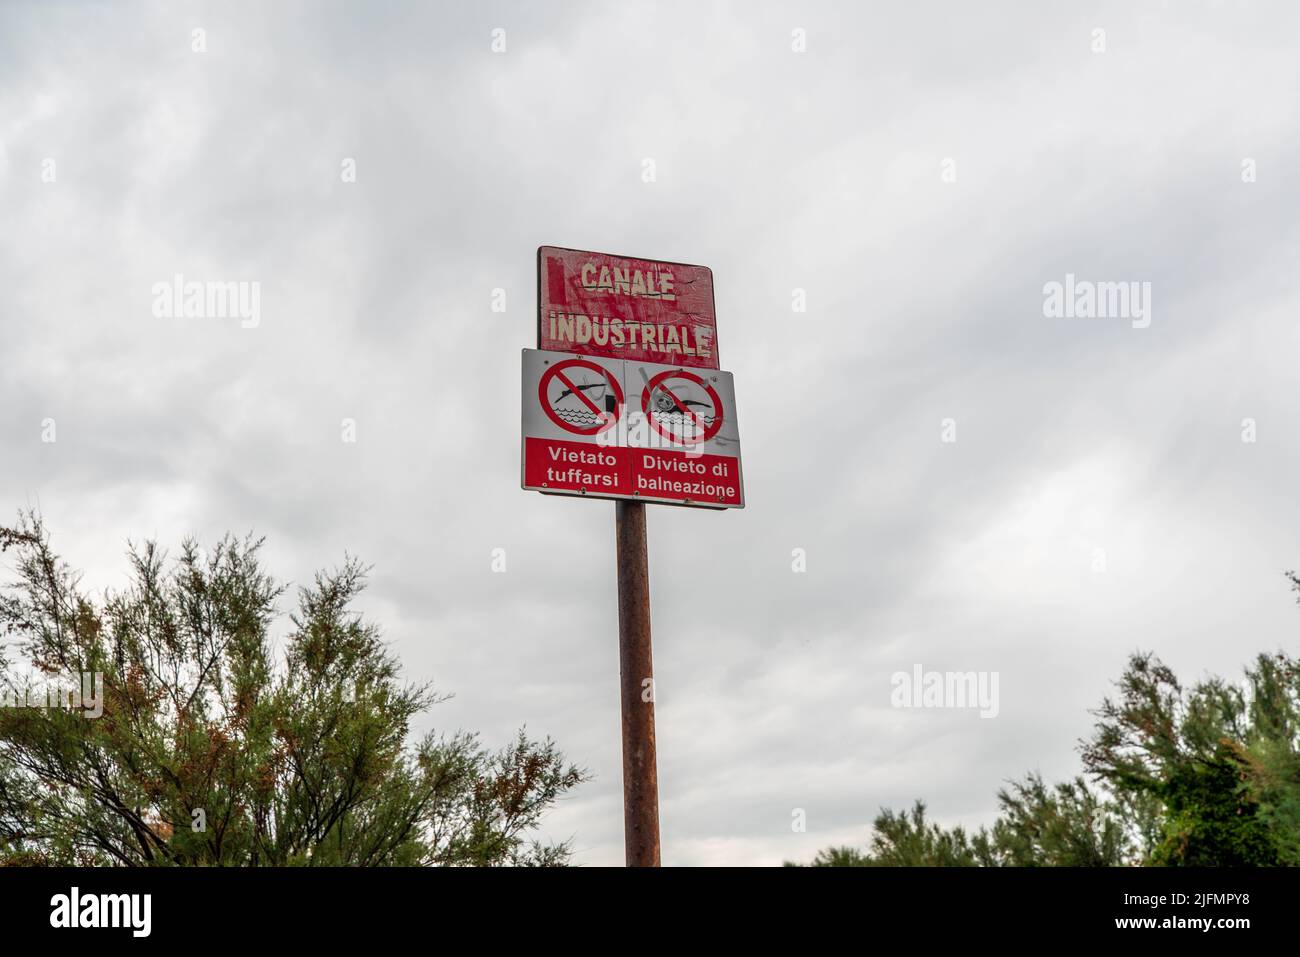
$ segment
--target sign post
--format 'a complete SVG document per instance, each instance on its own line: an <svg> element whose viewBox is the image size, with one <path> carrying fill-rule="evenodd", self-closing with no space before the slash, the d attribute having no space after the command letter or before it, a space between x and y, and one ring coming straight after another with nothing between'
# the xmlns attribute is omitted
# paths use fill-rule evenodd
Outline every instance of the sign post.
<svg viewBox="0 0 1300 957"><path fill-rule="evenodd" d="M653 673L645 502L714 509L745 507L733 377L719 368L712 273L707 267L545 246L538 249L538 349L523 352L522 487L546 493L614 499L626 864L630 866L660 866L660 851Z"/></svg>
<svg viewBox="0 0 1300 957"><path fill-rule="evenodd" d="M622 500L615 502L616 550L618 602L625 841L625 857L627 866L660 866L660 853L653 673L645 503Z"/></svg>

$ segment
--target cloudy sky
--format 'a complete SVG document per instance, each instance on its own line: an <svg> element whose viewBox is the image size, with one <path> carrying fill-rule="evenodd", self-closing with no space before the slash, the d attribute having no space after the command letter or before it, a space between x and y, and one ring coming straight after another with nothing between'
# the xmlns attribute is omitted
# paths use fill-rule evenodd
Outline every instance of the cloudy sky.
<svg viewBox="0 0 1300 957"><path fill-rule="evenodd" d="M923 797L944 824L989 822L1000 783L1033 769L1055 779L1077 772L1075 746L1131 650L1153 649L1186 677L1236 673L1257 651L1294 647L1300 616L1281 572L1300 566L1299 265L1300 13L1293 4L539 3L6 3L0 17L0 511L39 504L61 551L95 589L123 582L125 540L263 532L273 572L297 583L351 551L376 565L363 608L382 624L411 677L455 694L424 727L475 729L500 744L519 726L552 737L596 777L548 818L547 837L572 839L580 863L623 860L612 503L544 497L519 489L520 349L534 344L535 247L547 243L704 264L714 268L721 366L735 374L747 508L724 512L651 507L649 518L664 863L771 865L865 838L875 812ZM999 713L892 708L890 675L914 668L998 673ZM260 322L155 317L152 286L174 277L261 283ZM1076 281L1150 283L1149 326L1123 316L1045 316L1044 285Z"/></svg>

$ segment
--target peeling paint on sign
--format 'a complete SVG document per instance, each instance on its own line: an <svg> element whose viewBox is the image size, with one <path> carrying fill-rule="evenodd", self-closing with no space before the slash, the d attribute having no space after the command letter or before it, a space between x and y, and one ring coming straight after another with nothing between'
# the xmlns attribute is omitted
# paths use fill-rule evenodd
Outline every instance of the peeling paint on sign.
<svg viewBox="0 0 1300 957"><path fill-rule="evenodd" d="M543 245L538 250L539 349L695 368L719 369L712 271L703 266L640 259Z"/></svg>

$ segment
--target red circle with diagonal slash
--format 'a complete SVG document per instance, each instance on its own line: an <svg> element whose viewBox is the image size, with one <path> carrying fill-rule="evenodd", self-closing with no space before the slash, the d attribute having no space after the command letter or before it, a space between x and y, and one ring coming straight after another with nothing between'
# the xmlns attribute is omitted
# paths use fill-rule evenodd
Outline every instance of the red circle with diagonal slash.
<svg viewBox="0 0 1300 957"><path fill-rule="evenodd" d="M717 393L707 381L698 375L685 370L670 370L658 374L649 380L643 391L641 406L647 420L660 435L677 444L700 444L709 440L717 434L723 424L723 406ZM702 426L701 420L678 400L676 395L669 389L660 385L662 381L670 378L679 378L694 382L706 391L713 403L715 411L715 419L712 425L705 427L702 433L692 438L678 437L660 426L651 413L649 407L651 397L658 387L672 397L677 408L684 416L698 426Z"/></svg>
<svg viewBox="0 0 1300 957"><path fill-rule="evenodd" d="M550 368L540 377L538 392L540 405L551 420L562 429L581 435L596 435L616 425L621 415L624 404L624 394L616 377L608 370L593 362L582 359L573 359L560 362ZM548 388L553 378L558 378L565 387L591 410L596 417L598 424L592 427L581 427L565 421L558 415L548 400ZM596 372L603 376L612 389L616 402L616 409L611 413L600 409L564 374L564 370L576 367Z"/></svg>

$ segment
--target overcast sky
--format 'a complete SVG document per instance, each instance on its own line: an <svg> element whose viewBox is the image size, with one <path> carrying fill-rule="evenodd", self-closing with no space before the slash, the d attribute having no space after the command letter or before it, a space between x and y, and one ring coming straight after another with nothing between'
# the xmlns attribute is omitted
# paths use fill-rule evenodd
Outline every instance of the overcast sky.
<svg viewBox="0 0 1300 957"><path fill-rule="evenodd" d="M712 266L722 367L735 375L747 508L722 512L651 506L649 520L664 864L774 864L866 838L875 812L923 797L944 824L991 822L1000 784L1033 769L1053 780L1077 773L1076 743L1132 650L1153 649L1186 678L1236 674L1259 650L1294 649L1300 615L1281 572L1299 566L1300 9L1288 3L1006 5L888 3L5 4L0 20L0 514L38 503L61 551L95 589L123 583L126 540L263 532L272 571L298 584L351 551L376 566L363 608L383 626L410 676L454 693L421 727L474 729L499 745L520 725L556 741L596 776L547 819L546 836L573 839L579 863L623 861L612 503L546 497L519 489L520 349L535 345L535 249L547 243ZM914 668L998 673L999 713L891 708L891 674ZM153 285L186 279L260 282L260 323L154 316ZM1078 281L1150 283L1149 320L1045 316L1044 285ZM506 549L507 572L491 571L494 548Z"/></svg>

